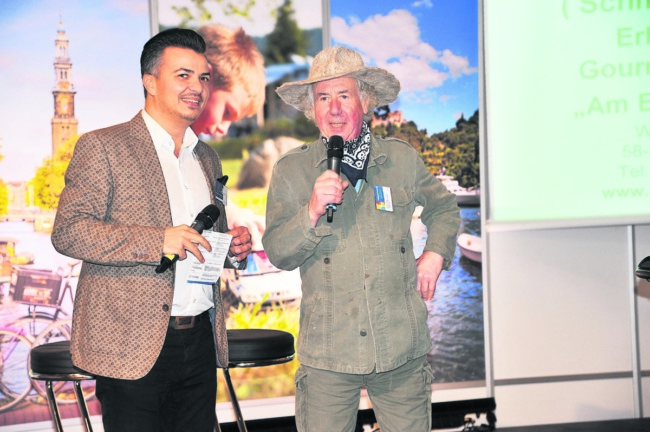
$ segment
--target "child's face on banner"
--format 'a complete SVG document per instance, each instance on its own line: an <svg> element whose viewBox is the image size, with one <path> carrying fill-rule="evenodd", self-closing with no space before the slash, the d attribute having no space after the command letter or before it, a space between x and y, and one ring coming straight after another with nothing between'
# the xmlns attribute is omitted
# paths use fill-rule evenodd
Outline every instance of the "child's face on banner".
<svg viewBox="0 0 650 432"><path fill-rule="evenodd" d="M242 85L235 85L229 90L217 89L213 88L204 110L198 118L192 125L192 129L197 135L202 134L213 136L225 135L231 124L245 116L245 109L250 99Z"/></svg>

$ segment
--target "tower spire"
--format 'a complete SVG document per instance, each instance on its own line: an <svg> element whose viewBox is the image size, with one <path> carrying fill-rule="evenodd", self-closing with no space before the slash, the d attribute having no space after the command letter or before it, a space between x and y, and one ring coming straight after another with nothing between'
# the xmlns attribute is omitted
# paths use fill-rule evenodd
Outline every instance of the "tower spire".
<svg viewBox="0 0 650 432"><path fill-rule="evenodd" d="M75 116L74 109L74 97L76 93L72 80L72 65L69 54L69 44L63 24L63 19L61 13L59 19L59 24L55 41L55 53L54 66L55 78L54 87L52 92L54 99L54 116L51 121L52 127L52 155L54 155L57 149L72 136L77 134L77 130L78 122Z"/></svg>

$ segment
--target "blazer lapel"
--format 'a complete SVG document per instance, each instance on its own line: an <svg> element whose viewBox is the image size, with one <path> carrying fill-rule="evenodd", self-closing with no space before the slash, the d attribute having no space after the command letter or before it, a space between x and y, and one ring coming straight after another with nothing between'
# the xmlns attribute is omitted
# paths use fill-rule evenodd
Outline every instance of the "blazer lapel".
<svg viewBox="0 0 650 432"><path fill-rule="evenodd" d="M149 185L149 201L151 210L150 213L157 223L163 226L172 226L171 212L167 189L159 159L150 134L140 112L130 121L131 131L132 146L136 155L140 170L148 181Z"/></svg>

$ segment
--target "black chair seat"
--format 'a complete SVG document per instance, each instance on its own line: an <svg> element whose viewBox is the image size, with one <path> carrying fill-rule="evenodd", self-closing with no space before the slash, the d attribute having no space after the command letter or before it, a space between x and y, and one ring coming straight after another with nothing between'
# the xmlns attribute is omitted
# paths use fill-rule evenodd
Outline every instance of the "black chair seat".
<svg viewBox="0 0 650 432"><path fill-rule="evenodd" d="M225 380L236 417L239 432L247 432L247 430L232 381L230 375L229 368L236 368L261 367L286 363L294 359L295 351L293 334L284 331L269 329L228 329L227 335L229 350L229 364L223 370Z"/></svg>
<svg viewBox="0 0 650 432"><path fill-rule="evenodd" d="M228 329L227 334L229 349L229 361L232 363L266 361L284 358L295 355L294 338L290 333L283 331L268 329Z"/></svg>
<svg viewBox="0 0 650 432"><path fill-rule="evenodd" d="M52 382L57 381L72 381L75 395L80 412L83 419L86 431L93 432L89 414L81 385L82 380L92 380L96 378L87 372L73 366L70 351L70 341L57 341L33 347L30 351L30 369L29 376L34 380L45 381L48 405L57 432L64 432Z"/></svg>
<svg viewBox="0 0 650 432"><path fill-rule="evenodd" d="M635 274L638 278L645 279L649 281L650 281L650 256L646 256L638 265L636 269Z"/></svg>
<svg viewBox="0 0 650 432"><path fill-rule="evenodd" d="M70 375L77 374L90 375L89 373L73 366L70 351L70 341L59 341L37 346L31 349L30 356L30 367L32 372L42 375Z"/></svg>

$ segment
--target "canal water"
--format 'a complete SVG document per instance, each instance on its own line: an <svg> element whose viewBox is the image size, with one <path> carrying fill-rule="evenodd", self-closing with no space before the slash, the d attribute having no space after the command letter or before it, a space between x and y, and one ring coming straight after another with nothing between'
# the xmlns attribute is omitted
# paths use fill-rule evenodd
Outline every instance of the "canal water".
<svg viewBox="0 0 650 432"><path fill-rule="evenodd" d="M453 261L449 271L443 271L439 279L434 299L428 302L429 316L428 322L433 342L433 348L428 357L433 369L434 383L447 383L485 380L485 374L482 268L481 264L472 261L463 256L457 246ZM461 226L458 232L481 236L480 210L477 206L469 208L461 208ZM424 246L426 234L422 228L412 228L416 257Z"/></svg>

